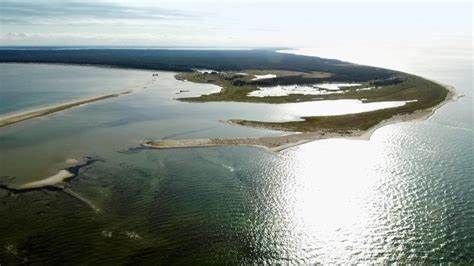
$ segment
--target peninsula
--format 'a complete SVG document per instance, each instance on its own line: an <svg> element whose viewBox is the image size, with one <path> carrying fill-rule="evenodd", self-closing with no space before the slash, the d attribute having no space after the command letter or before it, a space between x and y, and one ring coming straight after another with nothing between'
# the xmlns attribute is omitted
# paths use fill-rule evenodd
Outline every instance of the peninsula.
<svg viewBox="0 0 474 266"><path fill-rule="evenodd" d="M177 79L200 83L209 83L223 87L220 92L196 97L177 98L181 101L195 102L230 101L275 104L330 100L351 99L359 100L364 103L399 101L405 103L400 106L359 113L325 116L312 116L302 117L296 121L274 122L234 119L222 122L229 124L281 131L292 133L281 136L271 137L220 139L168 140L145 141L142 146L153 148L205 147L238 145L264 147L272 151L280 151L290 147L314 140L339 137L368 139L374 130L387 124L428 118L435 110L446 102L458 96L453 88L414 75L394 71L391 76L373 80L361 80L356 77L339 76L337 72L333 73L325 72L306 72L271 70L246 70L238 72L233 71L198 71L176 74Z"/></svg>

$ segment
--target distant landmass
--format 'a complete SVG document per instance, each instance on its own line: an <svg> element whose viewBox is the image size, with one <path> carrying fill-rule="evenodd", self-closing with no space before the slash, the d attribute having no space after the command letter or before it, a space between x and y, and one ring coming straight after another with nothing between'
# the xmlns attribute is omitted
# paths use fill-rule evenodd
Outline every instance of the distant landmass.
<svg viewBox="0 0 474 266"><path fill-rule="evenodd" d="M142 69L180 71L192 71L192 69L210 69L222 71L253 69L269 69L299 71L304 72L315 71L335 73L334 80L341 80L364 81L378 79L384 79L394 74L394 71L381 68L353 64L339 60L282 53L271 50L180 50L158 49L58 49L36 49L32 48L26 49L0 48L0 62L33 63L51 63L112 66L116 67Z"/></svg>

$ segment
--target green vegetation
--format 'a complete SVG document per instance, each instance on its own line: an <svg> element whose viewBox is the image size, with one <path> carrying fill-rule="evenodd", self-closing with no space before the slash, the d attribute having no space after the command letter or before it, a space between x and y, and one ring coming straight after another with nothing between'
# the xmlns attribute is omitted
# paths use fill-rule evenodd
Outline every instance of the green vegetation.
<svg viewBox="0 0 474 266"><path fill-rule="evenodd" d="M300 72L290 71L268 70L249 70L244 72L248 75L243 75L242 72L238 73L234 72L213 72L209 73L187 72L177 74L176 78L180 80L185 80L198 83L208 83L220 86L222 89L220 92L207 95L203 95L196 97L179 98L178 100L192 102L228 101L251 102L280 103L284 103L306 101L313 101L318 96L297 94L281 97L250 97L246 95L253 91L258 90L258 86L268 86L294 84L309 84L322 82L326 80L330 80L335 74L323 72ZM267 74L273 74L277 77L268 79L252 80L255 75L264 75Z"/></svg>
<svg viewBox="0 0 474 266"><path fill-rule="evenodd" d="M222 87L221 92L196 97L182 98L178 100L193 102L228 101L274 103L284 103L321 100L358 99L365 102L400 101L410 101L404 106L348 115L309 117L302 117L303 121L277 122L269 122L238 120L231 121L241 125L288 131L308 132L323 131L345 133L349 133L355 130L366 130L385 120L397 115L409 114L419 110L425 110L436 106L446 99L449 90L436 83L417 76L396 72L389 78L377 80L367 80L359 86L341 88L345 93L339 93L315 95L291 94L287 96L255 97L249 97L248 94L264 84L271 86L280 85L297 80L294 84L307 84L331 81L337 79L337 74L318 76L300 72L294 72L290 75L268 70L261 74L275 73L278 77L261 80L252 80L253 75L244 75L232 72L217 72L207 73L189 72L177 74L177 78L194 82L215 84Z"/></svg>

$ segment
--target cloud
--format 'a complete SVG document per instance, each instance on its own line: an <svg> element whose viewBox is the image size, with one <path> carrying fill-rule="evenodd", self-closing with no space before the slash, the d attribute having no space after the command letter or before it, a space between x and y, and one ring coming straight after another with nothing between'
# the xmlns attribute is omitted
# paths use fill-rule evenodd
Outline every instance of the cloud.
<svg viewBox="0 0 474 266"><path fill-rule="evenodd" d="M162 45L172 45L178 41L183 44L191 43L196 41L195 36L187 36L168 34L158 34L135 32L123 33L119 34L115 33L101 33L87 34L68 32L70 33L57 33L53 32L37 33L13 32L8 32L4 33L0 32L0 44L5 45L56 45L59 43L65 45L153 45L158 43Z"/></svg>
<svg viewBox="0 0 474 266"><path fill-rule="evenodd" d="M120 20L123 24L128 21L133 22L147 23L164 20L179 20L188 19L194 16L179 11L164 8L152 7L133 7L110 3L101 3L70 1L63 2L55 1L39 1L35 2L19 1L10 1L0 0L0 23L3 25L29 25L86 24L90 24L91 22L100 23Z"/></svg>
<svg viewBox="0 0 474 266"><path fill-rule="evenodd" d="M5 34L0 34L0 39L8 39L12 40L25 39L29 37L29 35L25 33L21 32L9 32Z"/></svg>

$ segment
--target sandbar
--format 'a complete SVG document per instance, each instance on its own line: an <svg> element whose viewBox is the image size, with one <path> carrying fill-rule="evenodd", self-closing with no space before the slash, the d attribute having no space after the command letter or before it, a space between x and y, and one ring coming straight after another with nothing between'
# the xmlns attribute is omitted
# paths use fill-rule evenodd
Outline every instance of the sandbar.
<svg viewBox="0 0 474 266"><path fill-rule="evenodd" d="M27 120L44 116L68 109L79 106L81 106L111 98L119 97L125 95L130 94L141 89L139 88L132 88L121 92L113 93L102 95L92 97L68 102L35 109L6 115L0 116L0 127L4 127L10 125ZM140 88L145 89L150 85L156 80L156 76L152 76L155 77Z"/></svg>
<svg viewBox="0 0 474 266"><path fill-rule="evenodd" d="M119 93L108 94L80 100L70 102L56 105L49 106L33 110L17 113L0 117L0 127L6 126L27 120L35 118L40 117L54 113L74 107L103 100L110 98L116 97L127 94L132 92L128 90L123 92Z"/></svg>

